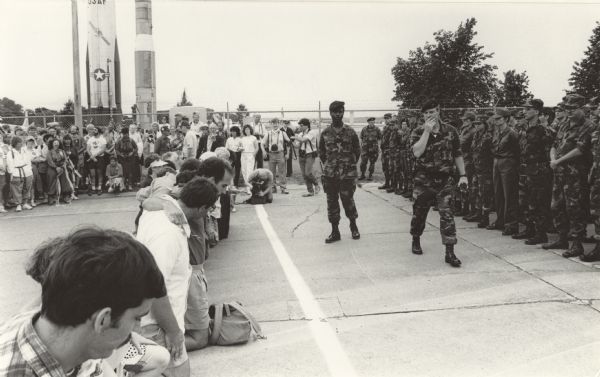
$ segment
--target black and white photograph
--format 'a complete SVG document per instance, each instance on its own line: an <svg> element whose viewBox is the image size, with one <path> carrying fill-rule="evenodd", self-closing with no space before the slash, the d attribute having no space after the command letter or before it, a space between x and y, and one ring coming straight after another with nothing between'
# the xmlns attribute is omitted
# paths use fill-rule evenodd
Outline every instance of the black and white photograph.
<svg viewBox="0 0 600 377"><path fill-rule="evenodd" d="M0 377L493 377L600 377L600 1L569 1L237 0L0 0L0 354Z"/></svg>

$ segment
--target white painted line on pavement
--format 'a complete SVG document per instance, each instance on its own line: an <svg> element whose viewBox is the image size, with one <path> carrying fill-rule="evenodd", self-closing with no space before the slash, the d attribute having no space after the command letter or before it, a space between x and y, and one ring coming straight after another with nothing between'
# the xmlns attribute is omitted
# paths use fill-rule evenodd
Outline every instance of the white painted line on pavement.
<svg viewBox="0 0 600 377"><path fill-rule="evenodd" d="M285 274L294 292L307 319L310 320L309 325L315 340L318 345L327 364L331 375L337 377L355 377L356 373L349 359L332 328L328 323L325 316L313 294L290 257L288 253L268 219L268 215L262 205L256 205L255 207L258 218L267 236Z"/></svg>

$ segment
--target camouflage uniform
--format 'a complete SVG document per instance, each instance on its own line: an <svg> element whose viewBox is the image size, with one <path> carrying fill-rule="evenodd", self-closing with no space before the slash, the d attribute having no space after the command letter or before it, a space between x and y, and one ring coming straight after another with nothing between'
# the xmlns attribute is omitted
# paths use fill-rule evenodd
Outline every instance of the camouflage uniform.
<svg viewBox="0 0 600 377"><path fill-rule="evenodd" d="M494 154L493 173L493 177L495 200L495 205L497 216L495 227L499 228L503 227L507 233L517 232L518 224L518 164L519 152L518 135L513 129L507 126L504 130L494 130L492 142L492 153Z"/></svg>
<svg viewBox="0 0 600 377"><path fill-rule="evenodd" d="M397 173L400 178L399 193L403 193L408 191L409 187L408 181L412 179L409 174L408 160L409 156L408 155L413 153L409 149L411 129L407 127L406 129L399 128L398 133L398 147L399 151L398 156L398 166Z"/></svg>
<svg viewBox="0 0 600 377"><path fill-rule="evenodd" d="M451 203L453 193L455 189L455 180L454 176L455 164L455 158L462 156L462 152L460 148L460 138L455 128L446 123L440 123L439 134L431 133L424 153L419 157L415 159L415 171L413 196L414 200L410 234L414 237L420 237L424 231L427 215L432 202L436 201L438 206L440 218L440 231L443 245L453 245L457 243L456 230ZM411 147L418 142L423 133L423 127L418 127L411 133Z"/></svg>
<svg viewBox="0 0 600 377"><path fill-rule="evenodd" d="M526 177L525 185L528 196L525 201L527 202L528 206L524 214L522 214L523 221L527 228L533 230L536 235L540 235L545 237L549 227L551 218L550 205L550 200L552 193L552 171L549 165L549 156L551 147L554 140L554 135L549 127L545 127L538 123L532 126L528 126L526 130L522 131L520 138L520 161L519 172Z"/></svg>
<svg viewBox="0 0 600 377"><path fill-rule="evenodd" d="M388 163L390 175L390 182L391 188L387 191L397 190L399 180L397 174L398 169L399 149L399 143L400 141L398 136L400 127L395 121L391 127L389 132L389 152L388 157L389 161Z"/></svg>
<svg viewBox="0 0 600 377"><path fill-rule="evenodd" d="M526 226L526 230L533 232L533 224L528 213L529 211L529 207L530 187L527 185L528 177L525 171L525 163L524 156L520 155L519 157L518 176L518 221ZM514 129L517 134L519 143L519 150L522 152L527 143L527 123L524 118L518 119Z"/></svg>
<svg viewBox="0 0 600 377"><path fill-rule="evenodd" d="M596 128L591 135L585 134L578 144L578 148L584 152L589 147L593 155L593 164L590 173L588 183L589 181L591 187L590 194L590 205L591 213L595 218L594 222L596 237L598 239L600 235L600 130ZM589 137L589 141L585 139Z"/></svg>
<svg viewBox="0 0 600 377"><path fill-rule="evenodd" d="M408 193L412 196L412 192L414 187L414 175L415 159L414 155L412 151L412 139L411 137L412 133L417 126L413 125L414 126L407 131L407 135L405 139L405 145L406 149L404 165L405 167L405 176L407 179L407 189Z"/></svg>
<svg viewBox="0 0 600 377"><path fill-rule="evenodd" d="M393 125L390 121L383 127L382 133L381 144L382 164L382 168L385 178L387 184L389 184L390 177L389 156L389 147L390 135Z"/></svg>
<svg viewBox="0 0 600 377"><path fill-rule="evenodd" d="M467 196L461 198L462 208L462 212L464 215L473 214L476 210L475 202L477 197L477 191L478 187L476 181L476 177L474 173L474 165L471 147L476 129L475 125L471 124L469 127L465 126L461 131L460 138L464 161L465 171L468 181L468 191Z"/></svg>
<svg viewBox="0 0 600 377"><path fill-rule="evenodd" d="M566 240L569 236L579 242L585 237L586 229L586 211L583 207L583 186L587 184L585 152L590 150L585 141L589 130L589 122L577 124L568 120L559 126L553 146L556 151L556 158L558 159L572 150L580 147L584 155L573 158L558 165L554 171L554 182L552 192L552 203L551 207L555 225L559 233L560 239Z"/></svg>
<svg viewBox="0 0 600 377"><path fill-rule="evenodd" d="M476 209L477 214L487 217L491 210L494 198L493 179L492 175L493 167L493 163L492 144L493 134L491 126L484 122L484 124L477 128L473 136L471 147L473 166L476 184L478 185L477 194L474 204Z"/></svg>
<svg viewBox="0 0 600 377"><path fill-rule="evenodd" d="M369 171L370 176L372 176L379 153L379 142L382 137L382 131L376 126L367 126L362 129L360 134L361 146L361 161L360 165L361 175L364 176L367 166L367 162L370 162Z"/></svg>
<svg viewBox="0 0 600 377"><path fill-rule="evenodd" d="M359 138L355 131L348 125L344 125L339 129L330 125L321 133L319 147L319 156L324 165L323 169L322 178L323 189L327 196L327 205L328 219L330 223L335 225L339 224L340 218L340 211L339 200L341 199L346 215L351 220L356 219L358 215L353 197L356 188L355 183L357 176L357 169L356 164L361 152Z"/></svg>

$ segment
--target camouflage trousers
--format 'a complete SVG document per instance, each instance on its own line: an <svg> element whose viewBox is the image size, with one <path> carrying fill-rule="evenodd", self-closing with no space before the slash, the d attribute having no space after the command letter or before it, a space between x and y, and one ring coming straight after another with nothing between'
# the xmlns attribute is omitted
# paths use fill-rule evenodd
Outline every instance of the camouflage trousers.
<svg viewBox="0 0 600 377"><path fill-rule="evenodd" d="M379 151L363 151L361 154L360 159L361 157L360 168L361 174L364 175L367 168L367 163L370 163L369 169L369 173L372 175L375 169L375 164L377 160L379 155Z"/></svg>
<svg viewBox="0 0 600 377"><path fill-rule="evenodd" d="M494 197L493 178L491 173L480 173L475 175L476 179L477 191L477 197L475 205L477 210L477 214L489 214L493 205Z"/></svg>
<svg viewBox="0 0 600 377"><path fill-rule="evenodd" d="M389 149L383 149L381 150L382 156L382 169L384 174L386 178L386 180L389 179Z"/></svg>
<svg viewBox="0 0 600 377"><path fill-rule="evenodd" d="M414 184L413 195L414 201L410 232L412 236L420 237L424 230L428 213L431 206L434 202L437 203L440 217L440 231L442 240L442 244L449 245L457 244L456 230L451 202L455 186L455 179L450 176L439 175L435 177L423 172L416 172L414 179Z"/></svg>
<svg viewBox="0 0 600 377"><path fill-rule="evenodd" d="M518 184L518 201L519 211L518 216L519 222L526 225L528 229L532 228L533 226L529 213L530 186L528 186L528 176L524 174L519 173Z"/></svg>
<svg viewBox="0 0 600 377"><path fill-rule="evenodd" d="M582 195L585 177L581 174L568 174L558 173L554 175L554 184L552 190L552 201L551 208L554 219L554 223L561 237L571 237L577 240L581 240L585 237L586 231L586 210L582 207L583 199Z"/></svg>
<svg viewBox="0 0 600 377"><path fill-rule="evenodd" d="M358 218L358 214L353 197L356 188L355 179L342 179L334 177L330 177L322 176L322 180L323 190L326 194L327 198L327 209L328 219L331 224L339 225L340 217L340 208L339 201L341 200L347 218L352 220Z"/></svg>
<svg viewBox="0 0 600 377"><path fill-rule="evenodd" d="M396 188L398 184L398 153L395 151L390 150L388 157L389 175L391 183L391 188Z"/></svg>
<svg viewBox="0 0 600 377"><path fill-rule="evenodd" d="M591 213L595 218L594 224L595 226L595 232L597 236L600 236L600 171L596 172L599 168L595 168L592 172L590 178L590 209Z"/></svg>
<svg viewBox="0 0 600 377"><path fill-rule="evenodd" d="M550 226L552 217L550 208L552 196L552 170L548 167L540 167L535 174L527 176L526 185L528 187L529 195L527 199L528 206L524 224L532 224L536 234L546 234Z"/></svg>
<svg viewBox="0 0 600 377"><path fill-rule="evenodd" d="M474 214L477 210L478 189L477 181L477 177L474 173L474 169L473 165L469 164L465 164L465 171L467 176L468 184L468 189L465 191L461 191L459 187L456 188L455 195L456 201L455 206L459 212L463 208L466 214Z"/></svg>
<svg viewBox="0 0 600 377"><path fill-rule="evenodd" d="M408 183L409 177L406 164L408 150L400 150L397 161L397 168L396 170L400 180L400 189L408 189Z"/></svg>

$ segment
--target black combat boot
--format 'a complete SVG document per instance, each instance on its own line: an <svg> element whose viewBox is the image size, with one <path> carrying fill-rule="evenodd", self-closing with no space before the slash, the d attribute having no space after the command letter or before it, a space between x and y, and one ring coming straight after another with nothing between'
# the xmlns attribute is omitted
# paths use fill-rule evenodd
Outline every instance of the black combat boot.
<svg viewBox="0 0 600 377"><path fill-rule="evenodd" d="M403 195L402 193L402 197L407 198L411 198L412 196L412 189L407 190Z"/></svg>
<svg viewBox="0 0 600 377"><path fill-rule="evenodd" d="M341 240L341 236L339 231L338 224L332 224L332 231L330 235L326 238L325 243L327 243L327 244L335 242Z"/></svg>
<svg viewBox="0 0 600 377"><path fill-rule="evenodd" d="M533 237L526 240L525 243L527 245L531 245L544 244L548 242L548 238L546 233L542 232L537 234Z"/></svg>
<svg viewBox="0 0 600 377"><path fill-rule="evenodd" d="M503 224L499 224L495 222L490 224L485 228L488 230L502 230L504 229L504 225Z"/></svg>
<svg viewBox="0 0 600 377"><path fill-rule="evenodd" d="M478 228L485 228L489 226L489 212L484 212L481 216L479 223L477 224Z"/></svg>
<svg viewBox="0 0 600 377"><path fill-rule="evenodd" d="M579 257L581 261L588 262L593 262L600 261L600 242L597 241L596 246L589 252L585 252Z"/></svg>
<svg viewBox="0 0 600 377"><path fill-rule="evenodd" d="M420 237L416 236L413 236L412 247L412 253L415 254L419 255L423 254L423 251L420 244Z"/></svg>
<svg viewBox="0 0 600 377"><path fill-rule="evenodd" d="M525 230L516 234L512 235L513 240L514 239L528 239L534 237L535 233L535 229L534 229L532 224L527 224Z"/></svg>
<svg viewBox="0 0 600 377"><path fill-rule="evenodd" d="M373 181L373 174L374 173L370 172L368 177L367 180L369 181Z"/></svg>
<svg viewBox="0 0 600 377"><path fill-rule="evenodd" d="M352 236L352 239L356 240L360 239L360 234L355 220L350 220L350 228Z"/></svg>
<svg viewBox="0 0 600 377"><path fill-rule="evenodd" d="M385 183L382 185L378 187L378 189L383 190L387 189L389 186L389 178L387 174L385 174Z"/></svg>
<svg viewBox="0 0 600 377"><path fill-rule="evenodd" d="M476 210L475 212L464 217L463 220L467 221L468 222L478 222L480 221L482 217L480 215Z"/></svg>
<svg viewBox="0 0 600 377"><path fill-rule="evenodd" d="M546 250L557 249L568 249L569 247L568 241L566 235L560 235L558 240L554 241L556 242L549 243L542 245L542 248Z"/></svg>
<svg viewBox="0 0 600 377"><path fill-rule="evenodd" d="M567 251L563 252L562 256L566 258L569 258L578 256L583 255L584 251L582 244L580 240L573 240L570 247Z"/></svg>
<svg viewBox="0 0 600 377"><path fill-rule="evenodd" d="M445 262L449 264L454 267L459 267L461 266L461 262L456 256L454 253L454 245L445 245L446 249Z"/></svg>
<svg viewBox="0 0 600 377"><path fill-rule="evenodd" d="M364 172L362 172L360 178L359 176L358 180L365 180L366 178Z"/></svg>

